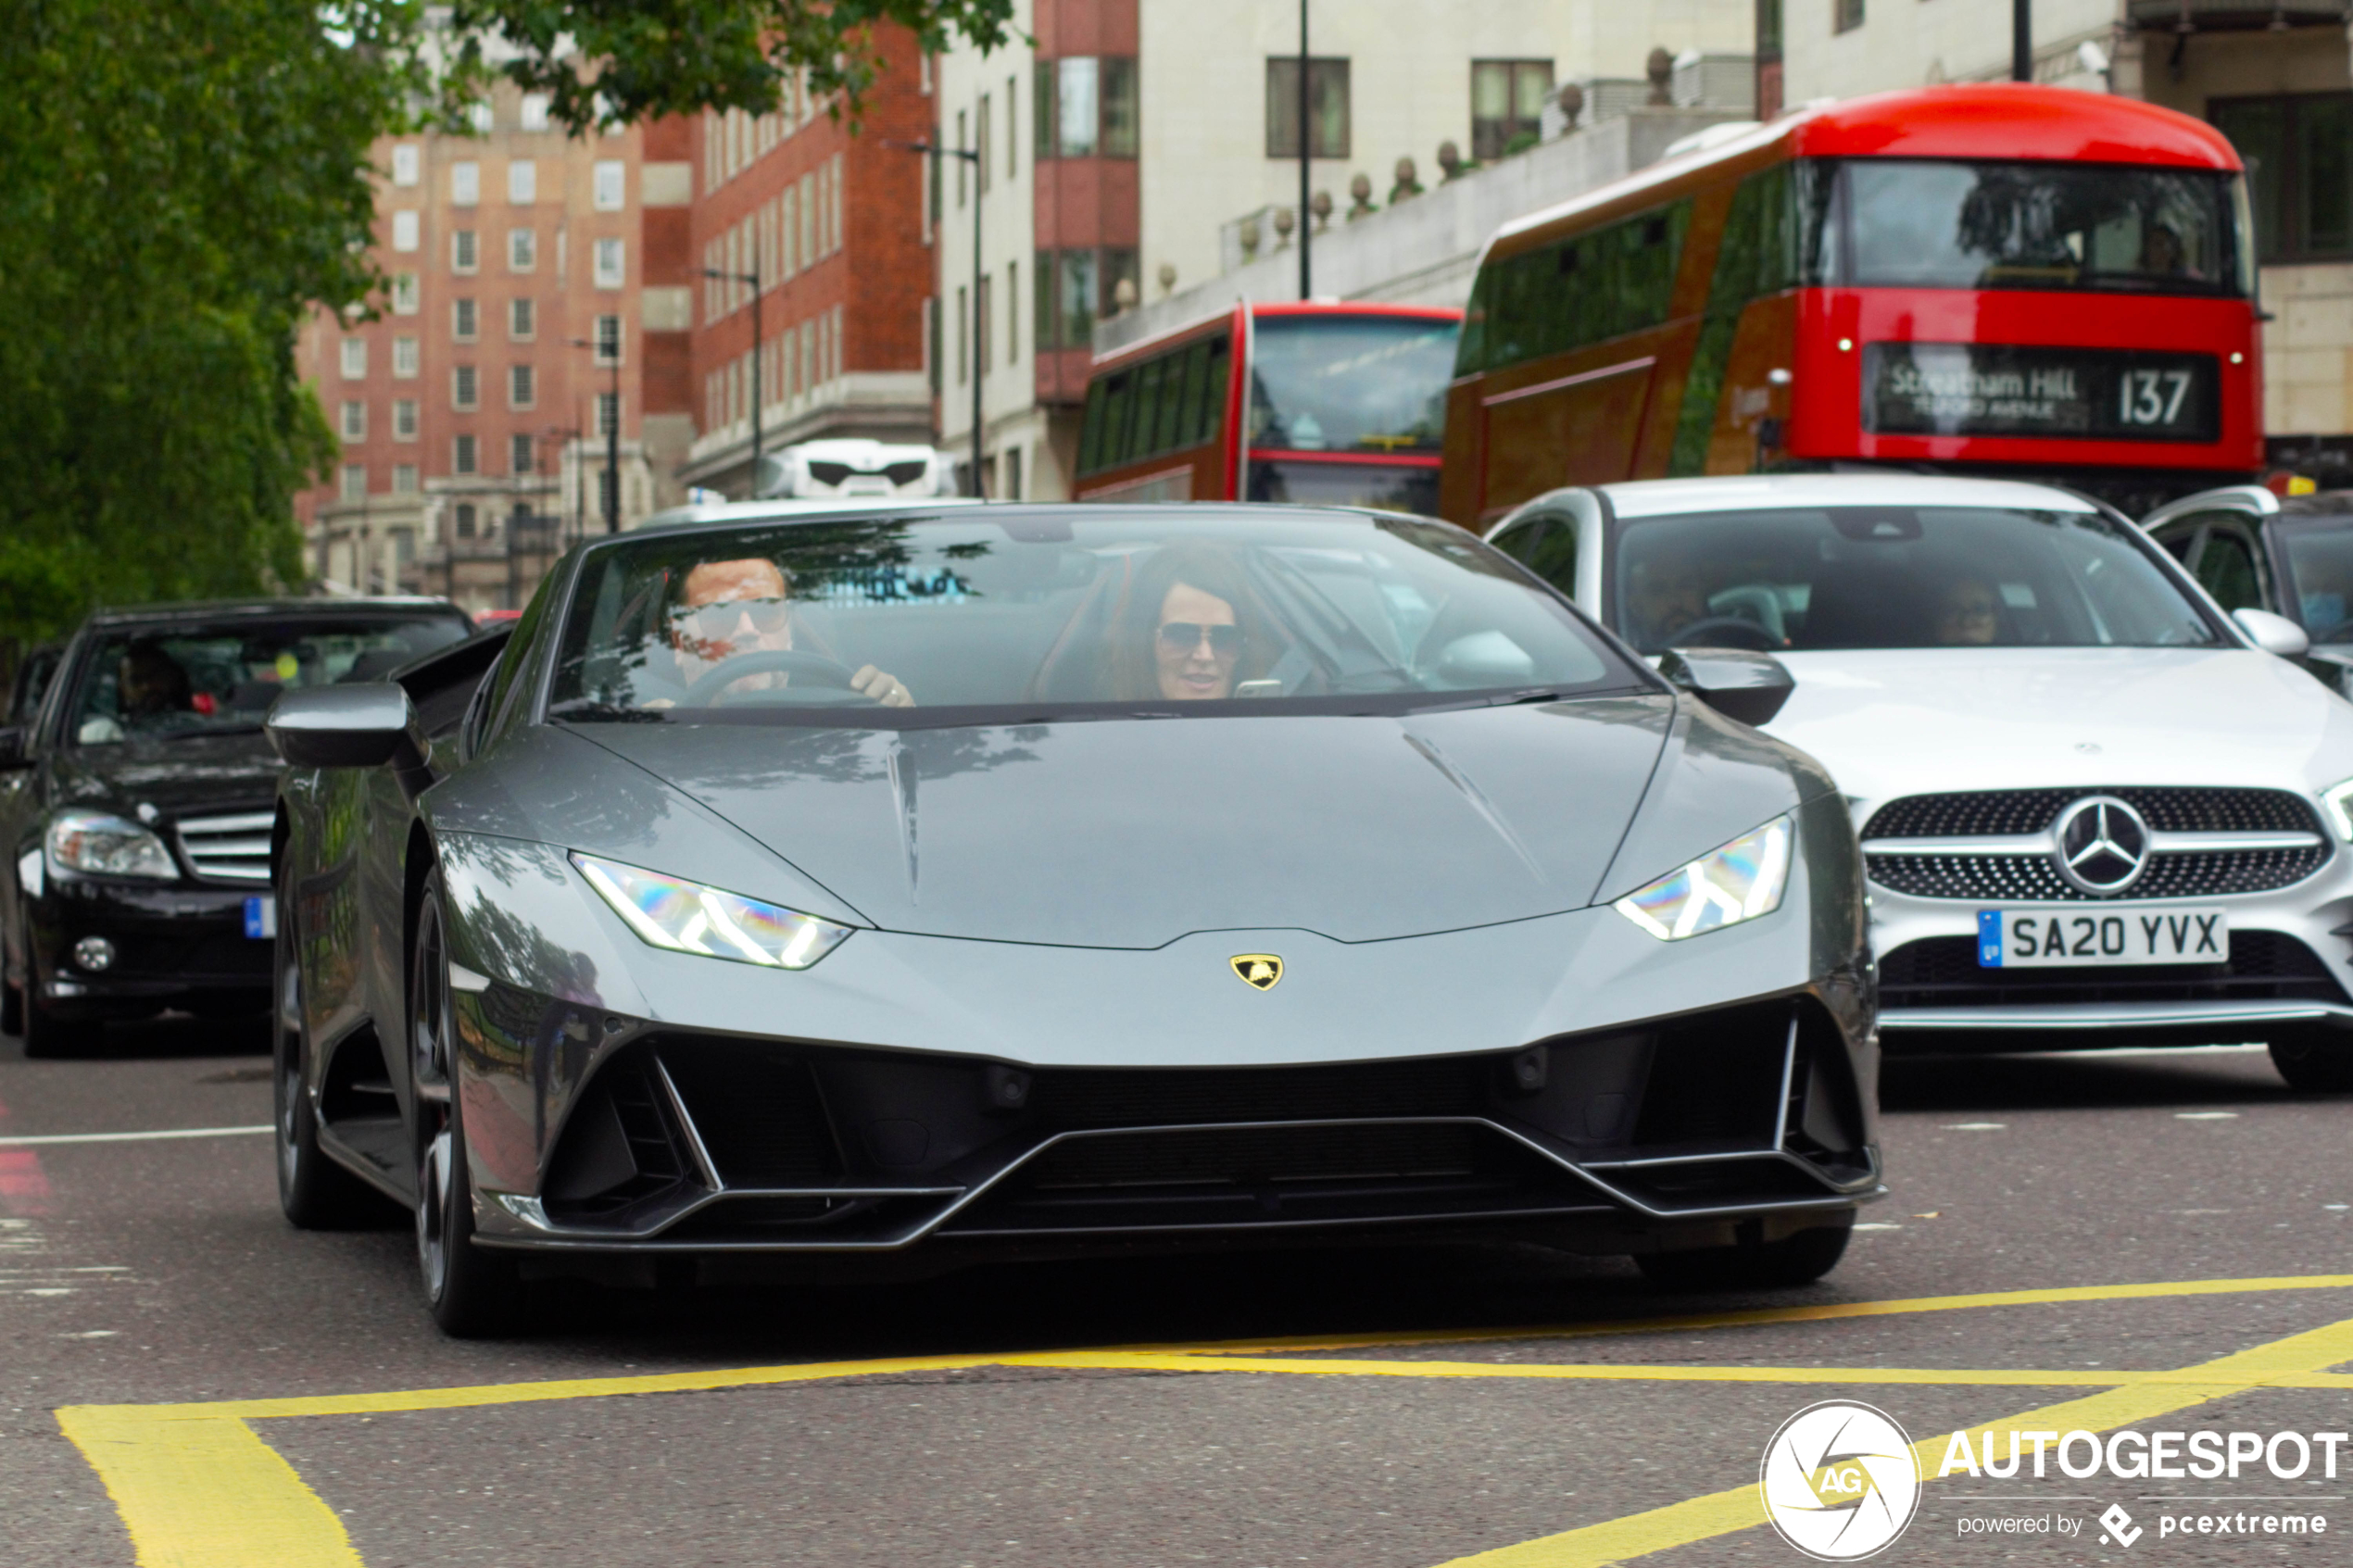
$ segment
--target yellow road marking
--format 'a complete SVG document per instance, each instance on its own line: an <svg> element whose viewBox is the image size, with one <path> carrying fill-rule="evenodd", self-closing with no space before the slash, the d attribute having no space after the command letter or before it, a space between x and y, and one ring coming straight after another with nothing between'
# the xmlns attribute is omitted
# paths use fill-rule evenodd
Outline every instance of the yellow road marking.
<svg viewBox="0 0 2353 1568"><path fill-rule="evenodd" d="M991 1367L1405 1377L2095 1387L2104 1391L2006 1423L2066 1420L2087 1430L2127 1423L2254 1387L2353 1388L2353 1377L2324 1370L2353 1360L2353 1322L2280 1341L2200 1366L2171 1371L1783 1368L1388 1361L1267 1355L1268 1351L1689 1330L1989 1307L2353 1286L2353 1274L2061 1288L1777 1309L1557 1328L1353 1336L1084 1351L914 1357L344 1395L155 1405L65 1407L57 1412L61 1427L104 1480L145 1568L360 1568L360 1560L334 1513L247 1424L256 1420L434 1411L615 1396L688 1392ZM1762 1522L1753 1487L1744 1487L1447 1564L1446 1568L1577 1568L1663 1549Z"/></svg>
<svg viewBox="0 0 2353 1568"><path fill-rule="evenodd" d="M1967 1429L1978 1444L1988 1430L2033 1429L2105 1431L2259 1387L2283 1386L2293 1374L2316 1373L2353 1360L2353 1321L2347 1321L2183 1370L2176 1380L2145 1379L2079 1399L2034 1410ZM1451 1561L1440 1568L1598 1568L1766 1524L1756 1484L1753 1483L1634 1515ZM1923 1476L1932 1480L1950 1441L1948 1433L1914 1444Z"/></svg>
<svg viewBox="0 0 2353 1568"><path fill-rule="evenodd" d="M2001 1307L2353 1287L2353 1273L2064 1287L1777 1308L1579 1324L1262 1338L1185 1346L1139 1345L1121 1348L1150 1351L1204 1350L1226 1354L1379 1348L1410 1345L1567 1338L1685 1331Z"/></svg>

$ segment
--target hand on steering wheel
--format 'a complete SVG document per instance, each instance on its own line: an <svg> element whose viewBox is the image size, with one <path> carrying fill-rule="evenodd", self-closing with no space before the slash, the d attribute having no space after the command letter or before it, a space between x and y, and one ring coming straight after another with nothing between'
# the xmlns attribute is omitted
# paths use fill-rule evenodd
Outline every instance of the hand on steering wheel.
<svg viewBox="0 0 2353 1568"><path fill-rule="evenodd" d="M734 684L751 676L779 672L798 677L808 686L836 690L843 695L829 700L853 700L852 694L865 696L855 687L851 671L837 660L800 649L757 649L725 658L697 678L679 699L679 707L703 708L720 705L723 694Z"/></svg>
<svg viewBox="0 0 2353 1568"><path fill-rule="evenodd" d="M1757 623L1738 616L1718 615L1703 618L1677 630L1664 640L1666 647L1721 646L1768 653L1780 652L1786 643Z"/></svg>

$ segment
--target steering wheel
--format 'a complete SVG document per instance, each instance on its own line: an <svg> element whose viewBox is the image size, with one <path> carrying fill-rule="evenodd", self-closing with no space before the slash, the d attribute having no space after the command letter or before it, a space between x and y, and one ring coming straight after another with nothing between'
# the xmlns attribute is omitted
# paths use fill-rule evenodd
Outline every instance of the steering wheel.
<svg viewBox="0 0 2353 1568"><path fill-rule="evenodd" d="M1722 646L1765 653L1780 652L1783 645L1768 631L1755 622L1734 616L1711 616L1697 621L1680 629L1665 640L1665 646L1671 647Z"/></svg>
<svg viewBox="0 0 2353 1568"><path fill-rule="evenodd" d="M735 683L750 676L779 671L808 679L818 690L833 689L813 699L819 704L874 703L874 699L851 687L852 670L839 661L816 653L796 649L763 649L730 656L697 679L678 700L683 707L703 708L720 705L721 694Z"/></svg>

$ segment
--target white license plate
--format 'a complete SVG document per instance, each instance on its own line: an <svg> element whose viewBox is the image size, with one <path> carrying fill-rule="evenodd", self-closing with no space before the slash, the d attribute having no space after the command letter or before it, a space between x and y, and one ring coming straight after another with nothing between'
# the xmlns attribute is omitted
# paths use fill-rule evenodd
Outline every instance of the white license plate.
<svg viewBox="0 0 2353 1568"><path fill-rule="evenodd" d="M1982 909L1978 914L1978 960L1981 967L1994 968L2223 963L2230 958L2229 930L2224 909L2169 907L2154 909L2126 907L2086 909Z"/></svg>
<svg viewBox="0 0 2353 1568"><path fill-rule="evenodd" d="M273 939L277 934L277 922L274 897L270 896L248 896L244 901L244 933L248 939Z"/></svg>

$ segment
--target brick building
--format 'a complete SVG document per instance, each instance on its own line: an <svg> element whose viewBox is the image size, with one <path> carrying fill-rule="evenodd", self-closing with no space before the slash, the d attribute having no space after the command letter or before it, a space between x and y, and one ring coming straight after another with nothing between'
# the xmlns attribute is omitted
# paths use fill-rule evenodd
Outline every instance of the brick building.
<svg viewBox="0 0 2353 1568"><path fill-rule="evenodd" d="M417 135L379 144L378 256L391 286L374 320L314 317L299 346L300 361L344 446L335 477L299 503L313 570L333 591L437 593L475 610L520 604L569 538L601 524L607 429L617 420L621 434L620 506L624 519L635 519L683 495L672 474L693 433L686 383L687 294L676 282L647 288L648 251L674 272L692 181L685 160L648 160L646 150L686 140L667 127L575 140L549 121L545 101L503 83L477 113L476 136Z"/></svg>
<svg viewBox="0 0 2353 1568"><path fill-rule="evenodd" d="M924 203L926 160L908 147L930 132L928 67L910 32L883 31L883 68L856 128L796 85L771 114L706 113L692 124L695 199L689 212L689 266L698 307L691 350L693 407L699 431L679 477L736 496L749 494L754 398L764 448L825 436L928 443L933 432L925 332L933 270ZM754 318L761 339L755 382Z"/></svg>

